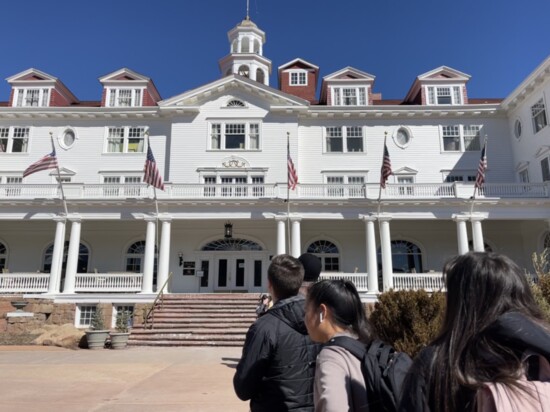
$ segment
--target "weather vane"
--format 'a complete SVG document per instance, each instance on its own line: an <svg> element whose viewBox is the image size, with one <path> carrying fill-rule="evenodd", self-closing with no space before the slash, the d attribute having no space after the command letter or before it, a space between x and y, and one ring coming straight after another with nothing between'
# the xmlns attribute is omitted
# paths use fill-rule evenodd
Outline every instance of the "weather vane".
<svg viewBox="0 0 550 412"><path fill-rule="evenodd" d="M246 15L246 20L249 20L250 19L249 14L249 0L247 0Z"/></svg>

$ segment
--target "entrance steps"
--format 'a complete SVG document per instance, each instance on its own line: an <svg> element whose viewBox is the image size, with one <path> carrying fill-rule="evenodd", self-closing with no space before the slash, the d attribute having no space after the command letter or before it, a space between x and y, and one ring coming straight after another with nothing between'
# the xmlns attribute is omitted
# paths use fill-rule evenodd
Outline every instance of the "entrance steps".
<svg viewBox="0 0 550 412"><path fill-rule="evenodd" d="M211 294L169 294L164 296L162 307L158 306L154 312L154 322L150 320L146 328L142 325L135 325L132 329L128 344L134 346L242 346L249 327L256 319L255 309L258 303L260 293L238 293L228 294L215 293Z"/></svg>

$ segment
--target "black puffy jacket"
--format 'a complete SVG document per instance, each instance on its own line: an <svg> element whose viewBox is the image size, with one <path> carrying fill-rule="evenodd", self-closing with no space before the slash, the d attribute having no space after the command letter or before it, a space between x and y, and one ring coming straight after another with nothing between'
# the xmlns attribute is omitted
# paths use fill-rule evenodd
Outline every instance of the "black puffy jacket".
<svg viewBox="0 0 550 412"><path fill-rule="evenodd" d="M242 356L233 380L235 392L241 400L250 400L251 412L313 411L313 386L315 371L315 361L321 346L309 340L304 321L305 303L303 296L296 296L279 301L252 325L247 333Z"/></svg>

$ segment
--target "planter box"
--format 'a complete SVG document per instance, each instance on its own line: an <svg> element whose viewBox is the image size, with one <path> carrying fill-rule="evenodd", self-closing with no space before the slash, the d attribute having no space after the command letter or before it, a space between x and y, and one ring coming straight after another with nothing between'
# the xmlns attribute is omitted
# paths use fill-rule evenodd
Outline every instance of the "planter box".
<svg viewBox="0 0 550 412"><path fill-rule="evenodd" d="M89 349L95 350L104 348L105 342L109 334L109 330L93 330L91 331L86 331L86 337Z"/></svg>
<svg viewBox="0 0 550 412"><path fill-rule="evenodd" d="M114 349L122 349L126 348L130 333L116 332L110 332L111 344L111 348Z"/></svg>

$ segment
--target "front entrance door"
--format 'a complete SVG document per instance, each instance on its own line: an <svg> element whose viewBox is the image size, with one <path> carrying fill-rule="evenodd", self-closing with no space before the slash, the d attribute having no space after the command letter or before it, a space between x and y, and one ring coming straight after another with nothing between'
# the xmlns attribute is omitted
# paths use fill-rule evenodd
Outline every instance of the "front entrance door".
<svg viewBox="0 0 550 412"><path fill-rule="evenodd" d="M216 256L213 260L213 286L212 290L216 292L259 292L267 290L266 275L264 272L267 267L268 261L266 256L255 254L242 254L244 255L222 256Z"/></svg>

